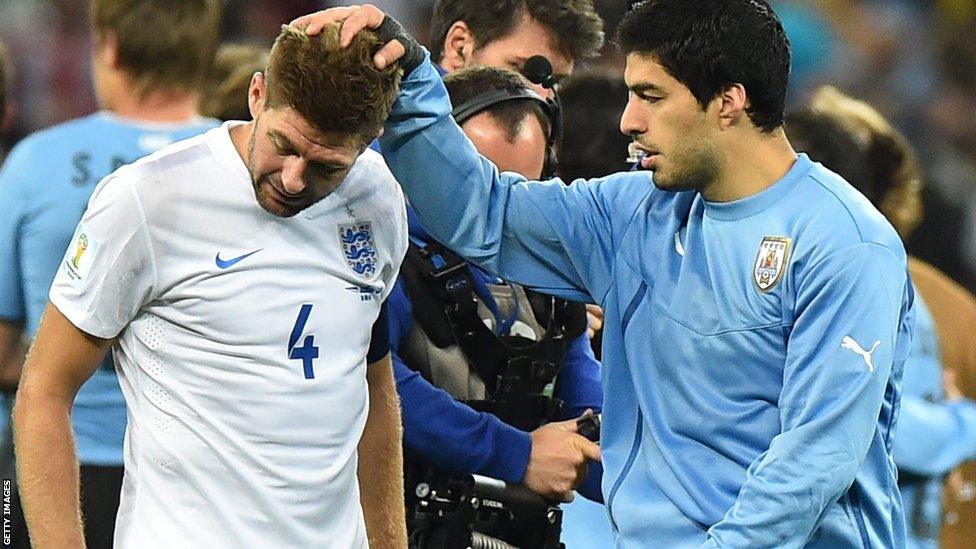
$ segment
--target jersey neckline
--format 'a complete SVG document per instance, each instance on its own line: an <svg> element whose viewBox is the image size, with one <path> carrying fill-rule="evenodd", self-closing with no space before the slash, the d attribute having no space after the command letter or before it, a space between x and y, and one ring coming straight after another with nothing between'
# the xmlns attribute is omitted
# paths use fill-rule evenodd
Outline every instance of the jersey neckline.
<svg viewBox="0 0 976 549"><path fill-rule="evenodd" d="M709 218L721 221L732 221L746 218L762 211L773 205L789 192L809 171L813 167L813 163L806 154L800 153L794 163L786 174L767 188L751 196L728 202L716 202L704 201L705 213Z"/></svg>
<svg viewBox="0 0 976 549"><path fill-rule="evenodd" d="M118 124L148 131L163 131L168 132L184 130L185 129L210 125L218 120L198 115L180 121L164 122L143 120L125 117L113 112L106 110L102 110L95 113L96 117Z"/></svg>

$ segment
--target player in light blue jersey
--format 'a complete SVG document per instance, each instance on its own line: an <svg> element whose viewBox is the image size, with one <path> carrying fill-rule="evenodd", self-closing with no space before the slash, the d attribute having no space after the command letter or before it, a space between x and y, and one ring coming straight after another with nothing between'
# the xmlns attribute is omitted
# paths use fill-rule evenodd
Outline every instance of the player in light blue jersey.
<svg viewBox="0 0 976 549"><path fill-rule="evenodd" d="M891 452L903 363L911 345L914 300L900 238L880 213L842 178L793 151L782 130L790 48L776 16L762 0L652 0L637 5L620 24L617 41L627 56L625 78L631 95L620 125L645 155L641 171L565 185L560 181L533 182L496 168L478 155L449 116L451 109L439 76L416 41L374 7L325 11L295 22L312 27L341 18L347 39L361 28L375 28L391 41L374 59L381 66L397 59L407 75L380 140L384 156L428 230L438 241L502 277L550 293L601 304L606 314L603 348L604 424L601 441L604 495L618 547L904 547L906 530Z"/></svg>
<svg viewBox="0 0 976 549"><path fill-rule="evenodd" d="M4 213L0 218L0 331L5 349L18 344L21 337L32 339L48 299L48 291L95 185L111 172L169 144L200 133L218 124L214 120L197 115L197 90L212 61L220 17L219 3L214 0L181 0L161 4L147 0L97 0L92 3L92 19L96 41L93 54L93 77L101 112L44 130L21 141L7 158L0 173L0 199ZM71 414L81 470L83 509L89 547L110 547L121 485L126 411L111 357L107 358L78 394ZM27 543L26 531L15 530L16 542ZM148 28L154 37L147 40Z"/></svg>

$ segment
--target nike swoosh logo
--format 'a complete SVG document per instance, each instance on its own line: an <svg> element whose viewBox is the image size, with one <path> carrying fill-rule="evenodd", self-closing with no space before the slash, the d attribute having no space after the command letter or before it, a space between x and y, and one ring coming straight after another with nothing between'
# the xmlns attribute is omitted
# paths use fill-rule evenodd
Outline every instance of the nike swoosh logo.
<svg viewBox="0 0 976 549"><path fill-rule="evenodd" d="M230 267L252 255L262 250L263 249L259 249L231 259L226 260L222 260L219 251L215 258L216 265L221 269L225 269Z"/></svg>

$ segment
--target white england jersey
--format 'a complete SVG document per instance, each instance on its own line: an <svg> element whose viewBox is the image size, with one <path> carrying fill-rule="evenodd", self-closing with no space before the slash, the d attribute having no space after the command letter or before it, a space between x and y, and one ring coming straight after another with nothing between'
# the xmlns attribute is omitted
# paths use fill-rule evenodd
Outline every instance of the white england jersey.
<svg viewBox="0 0 976 549"><path fill-rule="evenodd" d="M301 547L364 548L367 544L357 482L357 445L366 420L368 400L365 361L372 326L393 283L407 245L406 215L402 193L380 156L371 150L360 156L346 179L331 195L290 219L275 217L258 206L246 167L232 144L226 124L199 137L177 143L105 178L95 190L49 295L53 303L76 327L99 338L118 338L112 348L128 410L124 479L115 537L115 547Z"/></svg>

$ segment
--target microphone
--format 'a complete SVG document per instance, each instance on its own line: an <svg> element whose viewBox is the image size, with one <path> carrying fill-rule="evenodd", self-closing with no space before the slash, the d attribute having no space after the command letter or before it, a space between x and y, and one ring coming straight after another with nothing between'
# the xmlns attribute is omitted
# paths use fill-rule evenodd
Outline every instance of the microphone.
<svg viewBox="0 0 976 549"><path fill-rule="evenodd" d="M545 57L541 55L534 55L526 60L523 66L522 73L531 83L541 86L551 92L551 97L545 99L551 124L550 134L548 138L546 159L544 164L543 177L548 178L554 176L558 160L557 154L562 142L562 119L561 104L555 88L557 83L553 71L552 63Z"/></svg>
<svg viewBox="0 0 976 549"><path fill-rule="evenodd" d="M553 68L549 60L545 57L541 55L536 55L527 59L523 67L523 73L526 78L533 83L544 87L550 89L554 87L556 83L555 77L553 73Z"/></svg>

